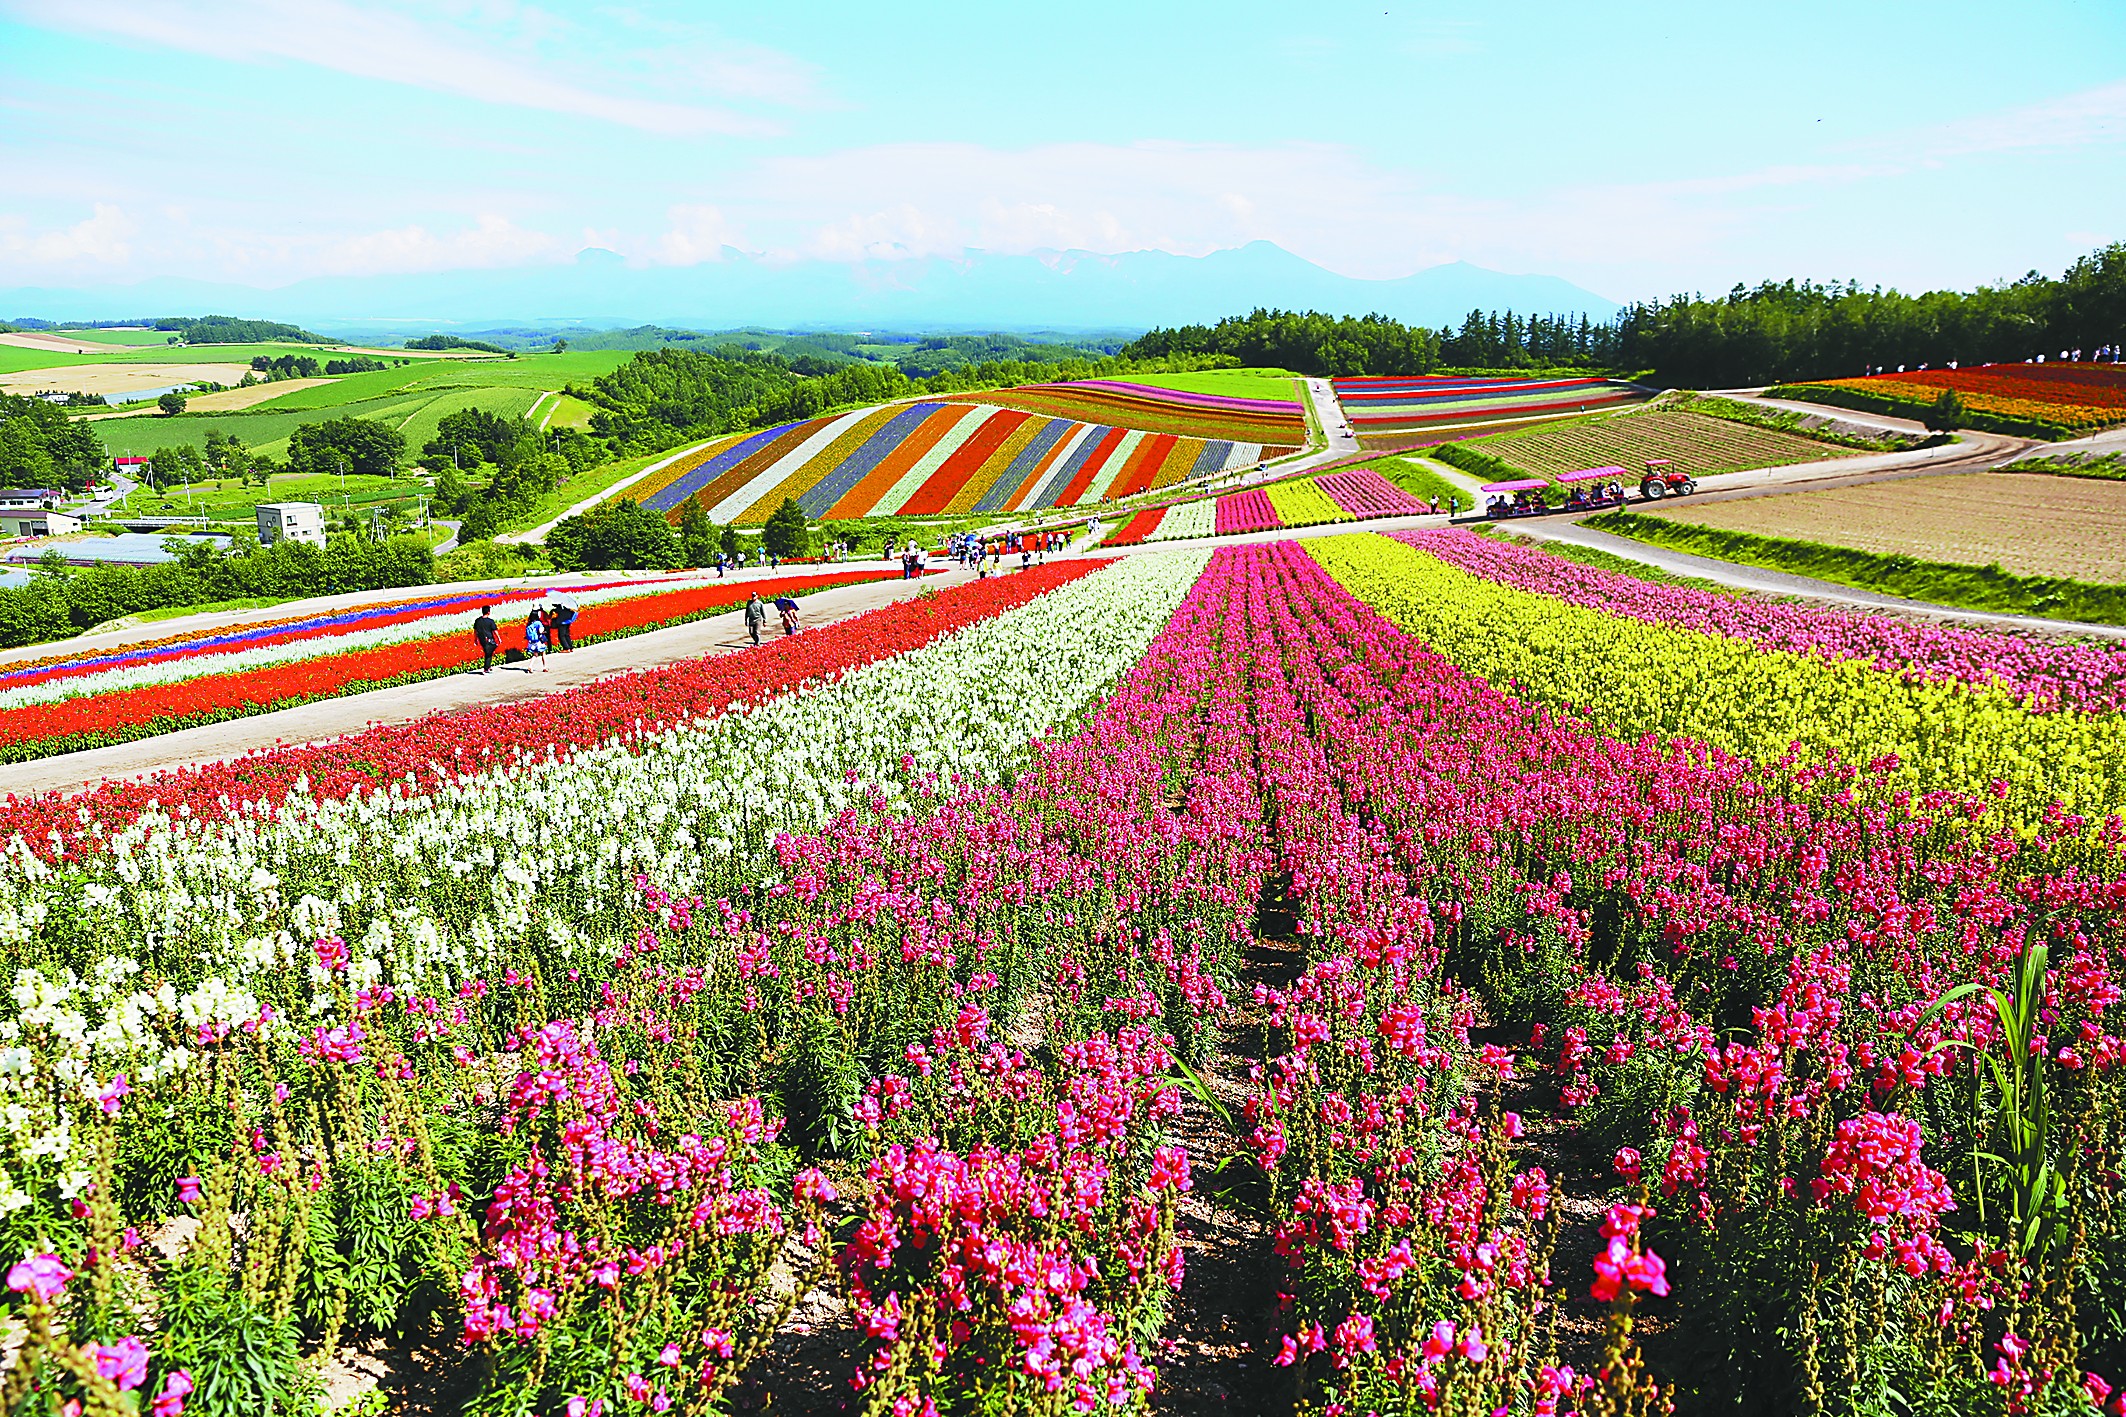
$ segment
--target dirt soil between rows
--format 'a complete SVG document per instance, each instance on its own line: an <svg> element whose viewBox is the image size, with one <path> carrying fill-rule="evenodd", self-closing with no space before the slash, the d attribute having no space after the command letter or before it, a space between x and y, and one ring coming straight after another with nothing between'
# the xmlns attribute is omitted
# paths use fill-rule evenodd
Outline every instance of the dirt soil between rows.
<svg viewBox="0 0 2126 1417"><path fill-rule="evenodd" d="M2103 584L2126 583L2126 483L2046 474L1990 472L1980 474L1909 478L1833 489L1645 509L1647 513L1683 523L1969 565L1995 564L2015 574L2063 577Z"/></svg>

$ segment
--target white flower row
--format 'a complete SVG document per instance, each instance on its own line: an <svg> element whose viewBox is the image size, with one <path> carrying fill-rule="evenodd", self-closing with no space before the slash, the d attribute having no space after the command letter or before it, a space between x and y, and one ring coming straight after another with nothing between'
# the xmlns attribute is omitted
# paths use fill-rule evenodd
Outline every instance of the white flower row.
<svg viewBox="0 0 2126 1417"><path fill-rule="evenodd" d="M1206 498L1177 505L1169 509L1156 530L1147 540L1154 541L1207 537L1215 535L1216 498Z"/></svg>
<svg viewBox="0 0 2126 1417"><path fill-rule="evenodd" d="M30 704L109 693L344 654L385 645L422 640L457 629L470 636L471 620L463 606L438 611L410 621L313 636L250 648L202 654L122 666L0 690L0 710ZM546 590L534 595L517 595L493 602L495 616L507 632L511 618L521 619L540 606L552 603L556 591ZM657 593L673 587L633 585L570 593L580 607Z"/></svg>
<svg viewBox="0 0 2126 1417"><path fill-rule="evenodd" d="M809 830L870 791L897 801L927 774L996 780L1024 758L1030 740L1067 721L1142 654L1203 568L1206 552L1128 559L919 650L849 671L834 681L637 739L545 754L462 774L438 791L325 801L293 796L276 811L217 822L153 813L110 833L98 853L50 866L17 839L0 868L0 958L18 965L14 1018L0 1016L0 1047L33 1034L44 1055L68 1054L81 1077L156 1050L145 1020L175 1011L190 1023L242 1023L268 1002L285 1012L320 1014L330 1006L309 947L318 936L344 936L354 956L352 982L434 993L499 967L510 947L531 946L558 965L605 956L631 926L637 872L673 893L717 896L764 879L774 832ZM77 955L63 971L27 969L39 939L66 938ZM143 971L171 981L154 995L130 984Z"/></svg>

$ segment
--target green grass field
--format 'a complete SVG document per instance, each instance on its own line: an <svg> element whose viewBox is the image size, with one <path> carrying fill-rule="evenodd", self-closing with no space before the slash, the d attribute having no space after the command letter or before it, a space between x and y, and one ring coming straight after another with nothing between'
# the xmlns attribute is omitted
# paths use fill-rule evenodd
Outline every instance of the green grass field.
<svg viewBox="0 0 2126 1417"><path fill-rule="evenodd" d="M106 344L118 347L167 346L174 332L148 329L73 329L42 331L38 332L75 339L87 343Z"/></svg>
<svg viewBox="0 0 2126 1417"><path fill-rule="evenodd" d="M1243 368L1186 373L1127 376L1127 382L1180 391L1229 397L1303 402L1300 391L1293 381L1300 376L1280 369Z"/></svg>
<svg viewBox="0 0 2126 1417"><path fill-rule="evenodd" d="M297 389L246 410L181 416L97 420L93 426L113 454L143 454L180 443L203 447L209 429L238 439L253 449L277 457L285 456L288 438L297 426L326 418L353 416L384 420L404 434L412 451L434 436L441 418L459 408L479 406L504 417L522 417L544 391L556 391L569 382L586 382L632 358L624 351L525 356L516 360L434 361L335 378L329 383ZM566 414L580 426L588 422L591 406L566 398Z"/></svg>
<svg viewBox="0 0 2126 1417"><path fill-rule="evenodd" d="M292 501L317 503L331 516L343 507L364 507L395 502L411 505L429 490L419 479L350 475L345 480L343 505L341 479L336 476L279 474L273 477L266 488L247 486L237 479L217 479L191 484L189 499L184 487L173 487L158 495L145 488L137 489L117 505L120 515L202 515L221 520L252 520L259 503Z"/></svg>

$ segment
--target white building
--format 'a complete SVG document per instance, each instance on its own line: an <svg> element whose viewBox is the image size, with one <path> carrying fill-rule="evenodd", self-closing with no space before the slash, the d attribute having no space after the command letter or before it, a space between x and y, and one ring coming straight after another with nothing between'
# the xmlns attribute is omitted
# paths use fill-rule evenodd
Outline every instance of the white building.
<svg viewBox="0 0 2126 1417"><path fill-rule="evenodd" d="M258 505L256 509L257 530L260 543L270 545L283 538L303 542L322 547L327 543L322 507L313 503L270 503Z"/></svg>
<svg viewBox="0 0 2126 1417"><path fill-rule="evenodd" d="M5 508L0 510L0 535L27 537L38 537L64 535L82 530L84 523L81 518L45 510L30 511Z"/></svg>
<svg viewBox="0 0 2126 1417"><path fill-rule="evenodd" d="M11 513L23 511L42 511L56 506L66 496L62 490L47 488L0 488L0 513Z"/></svg>

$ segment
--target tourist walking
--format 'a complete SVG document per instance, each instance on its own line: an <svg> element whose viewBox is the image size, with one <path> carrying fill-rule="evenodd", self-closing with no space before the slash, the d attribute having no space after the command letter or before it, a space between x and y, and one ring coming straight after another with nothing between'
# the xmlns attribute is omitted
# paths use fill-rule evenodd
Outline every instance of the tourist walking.
<svg viewBox="0 0 2126 1417"><path fill-rule="evenodd" d="M547 628L543 610L535 607L528 615L525 625L525 652L528 661L535 663L540 670L545 669L545 657L548 645Z"/></svg>
<svg viewBox="0 0 2126 1417"><path fill-rule="evenodd" d="M577 613L576 608L565 601L556 601L550 612L554 640L559 652L573 652L572 626Z"/></svg>
<svg viewBox="0 0 2126 1417"><path fill-rule="evenodd" d="M493 606L483 605L473 625L473 633L483 656L482 674L491 673L492 664L499 647L499 627L492 615Z"/></svg>
<svg viewBox="0 0 2126 1417"><path fill-rule="evenodd" d="M793 635L798 631L799 607L795 599L787 596L778 599L776 606L780 613L786 638Z"/></svg>
<svg viewBox="0 0 2126 1417"><path fill-rule="evenodd" d="M743 611L744 622L754 645L760 645L762 627L766 619L766 607L756 591L750 597Z"/></svg>

